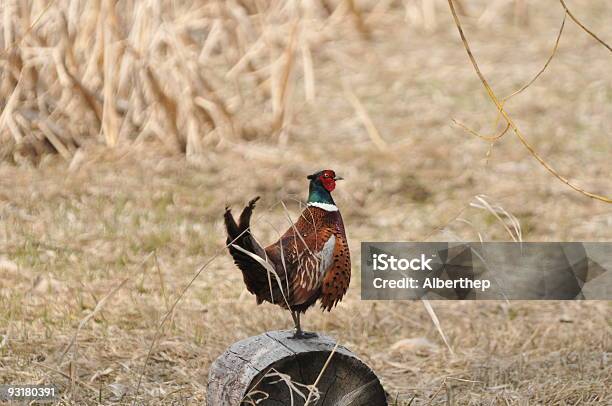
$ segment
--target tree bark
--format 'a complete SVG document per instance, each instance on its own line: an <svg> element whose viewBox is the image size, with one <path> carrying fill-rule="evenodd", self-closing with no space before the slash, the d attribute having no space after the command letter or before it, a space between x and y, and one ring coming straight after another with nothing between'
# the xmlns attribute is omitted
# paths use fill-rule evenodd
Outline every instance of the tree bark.
<svg viewBox="0 0 612 406"><path fill-rule="evenodd" d="M387 405L386 396L379 380L372 370L347 348L339 344L334 353L335 340L327 336L320 336L309 339L290 339L293 331L271 331L258 336L248 338L233 344L213 363L210 370L207 394L207 406L231 406L246 405L271 406L304 406L310 396L307 406L380 406ZM316 390L306 386L316 384Z"/></svg>

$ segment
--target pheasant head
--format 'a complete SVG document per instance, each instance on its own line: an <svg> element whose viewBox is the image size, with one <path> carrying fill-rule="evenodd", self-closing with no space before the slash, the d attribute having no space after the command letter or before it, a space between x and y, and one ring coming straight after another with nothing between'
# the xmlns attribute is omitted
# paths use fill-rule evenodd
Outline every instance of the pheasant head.
<svg viewBox="0 0 612 406"><path fill-rule="evenodd" d="M336 181L344 179L342 177L338 177L333 170L326 169L315 173L307 177L310 181L308 203L307 205L321 208L327 211L337 211L338 209L330 193L336 188Z"/></svg>

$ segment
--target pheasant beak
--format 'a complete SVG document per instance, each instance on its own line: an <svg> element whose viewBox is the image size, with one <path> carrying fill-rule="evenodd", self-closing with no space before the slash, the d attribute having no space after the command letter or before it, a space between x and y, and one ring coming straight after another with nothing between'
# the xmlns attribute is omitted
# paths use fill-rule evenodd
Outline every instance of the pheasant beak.
<svg viewBox="0 0 612 406"><path fill-rule="evenodd" d="M339 176L335 176L334 179L336 181L340 180L344 180L344 178Z"/></svg>

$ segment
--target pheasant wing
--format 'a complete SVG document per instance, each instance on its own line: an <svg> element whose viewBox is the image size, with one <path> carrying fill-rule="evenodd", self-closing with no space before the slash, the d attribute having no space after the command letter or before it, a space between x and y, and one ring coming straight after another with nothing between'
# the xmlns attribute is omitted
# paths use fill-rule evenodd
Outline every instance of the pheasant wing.
<svg viewBox="0 0 612 406"><path fill-rule="evenodd" d="M330 232L322 232L318 233L318 239L317 243L311 242L309 238L297 242L294 240L290 252L291 254L288 262L290 267L289 278L290 304L294 306L312 303L319 297L322 282L326 273L333 263L333 257L336 244L336 237Z"/></svg>
<svg viewBox="0 0 612 406"><path fill-rule="evenodd" d="M321 303L322 308L329 311L340 301L348 289L350 281L351 271L350 255L347 242L343 235L340 235L336 242L333 257L333 263L325 274L322 282Z"/></svg>

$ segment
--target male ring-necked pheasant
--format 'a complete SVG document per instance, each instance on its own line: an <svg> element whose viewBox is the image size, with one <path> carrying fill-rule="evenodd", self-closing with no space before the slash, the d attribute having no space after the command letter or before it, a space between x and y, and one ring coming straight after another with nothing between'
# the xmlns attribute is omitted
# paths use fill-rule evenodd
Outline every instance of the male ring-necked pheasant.
<svg viewBox="0 0 612 406"><path fill-rule="evenodd" d="M228 236L227 241L229 251L242 274L248 291L256 296L257 304L267 301L290 310L295 326L294 338L309 338L317 335L302 331L300 324L300 316L320 298L322 310L330 311L342 298L348 289L351 273L350 255L342 217L331 195L337 180L342 180L331 170L323 170L307 177L310 181L308 203L300 217L276 243L263 248L252 235L250 227L250 219L258 197L250 201L241 214L237 224L231 213L230 208L226 208L224 217ZM270 273L270 267L275 271Z"/></svg>

